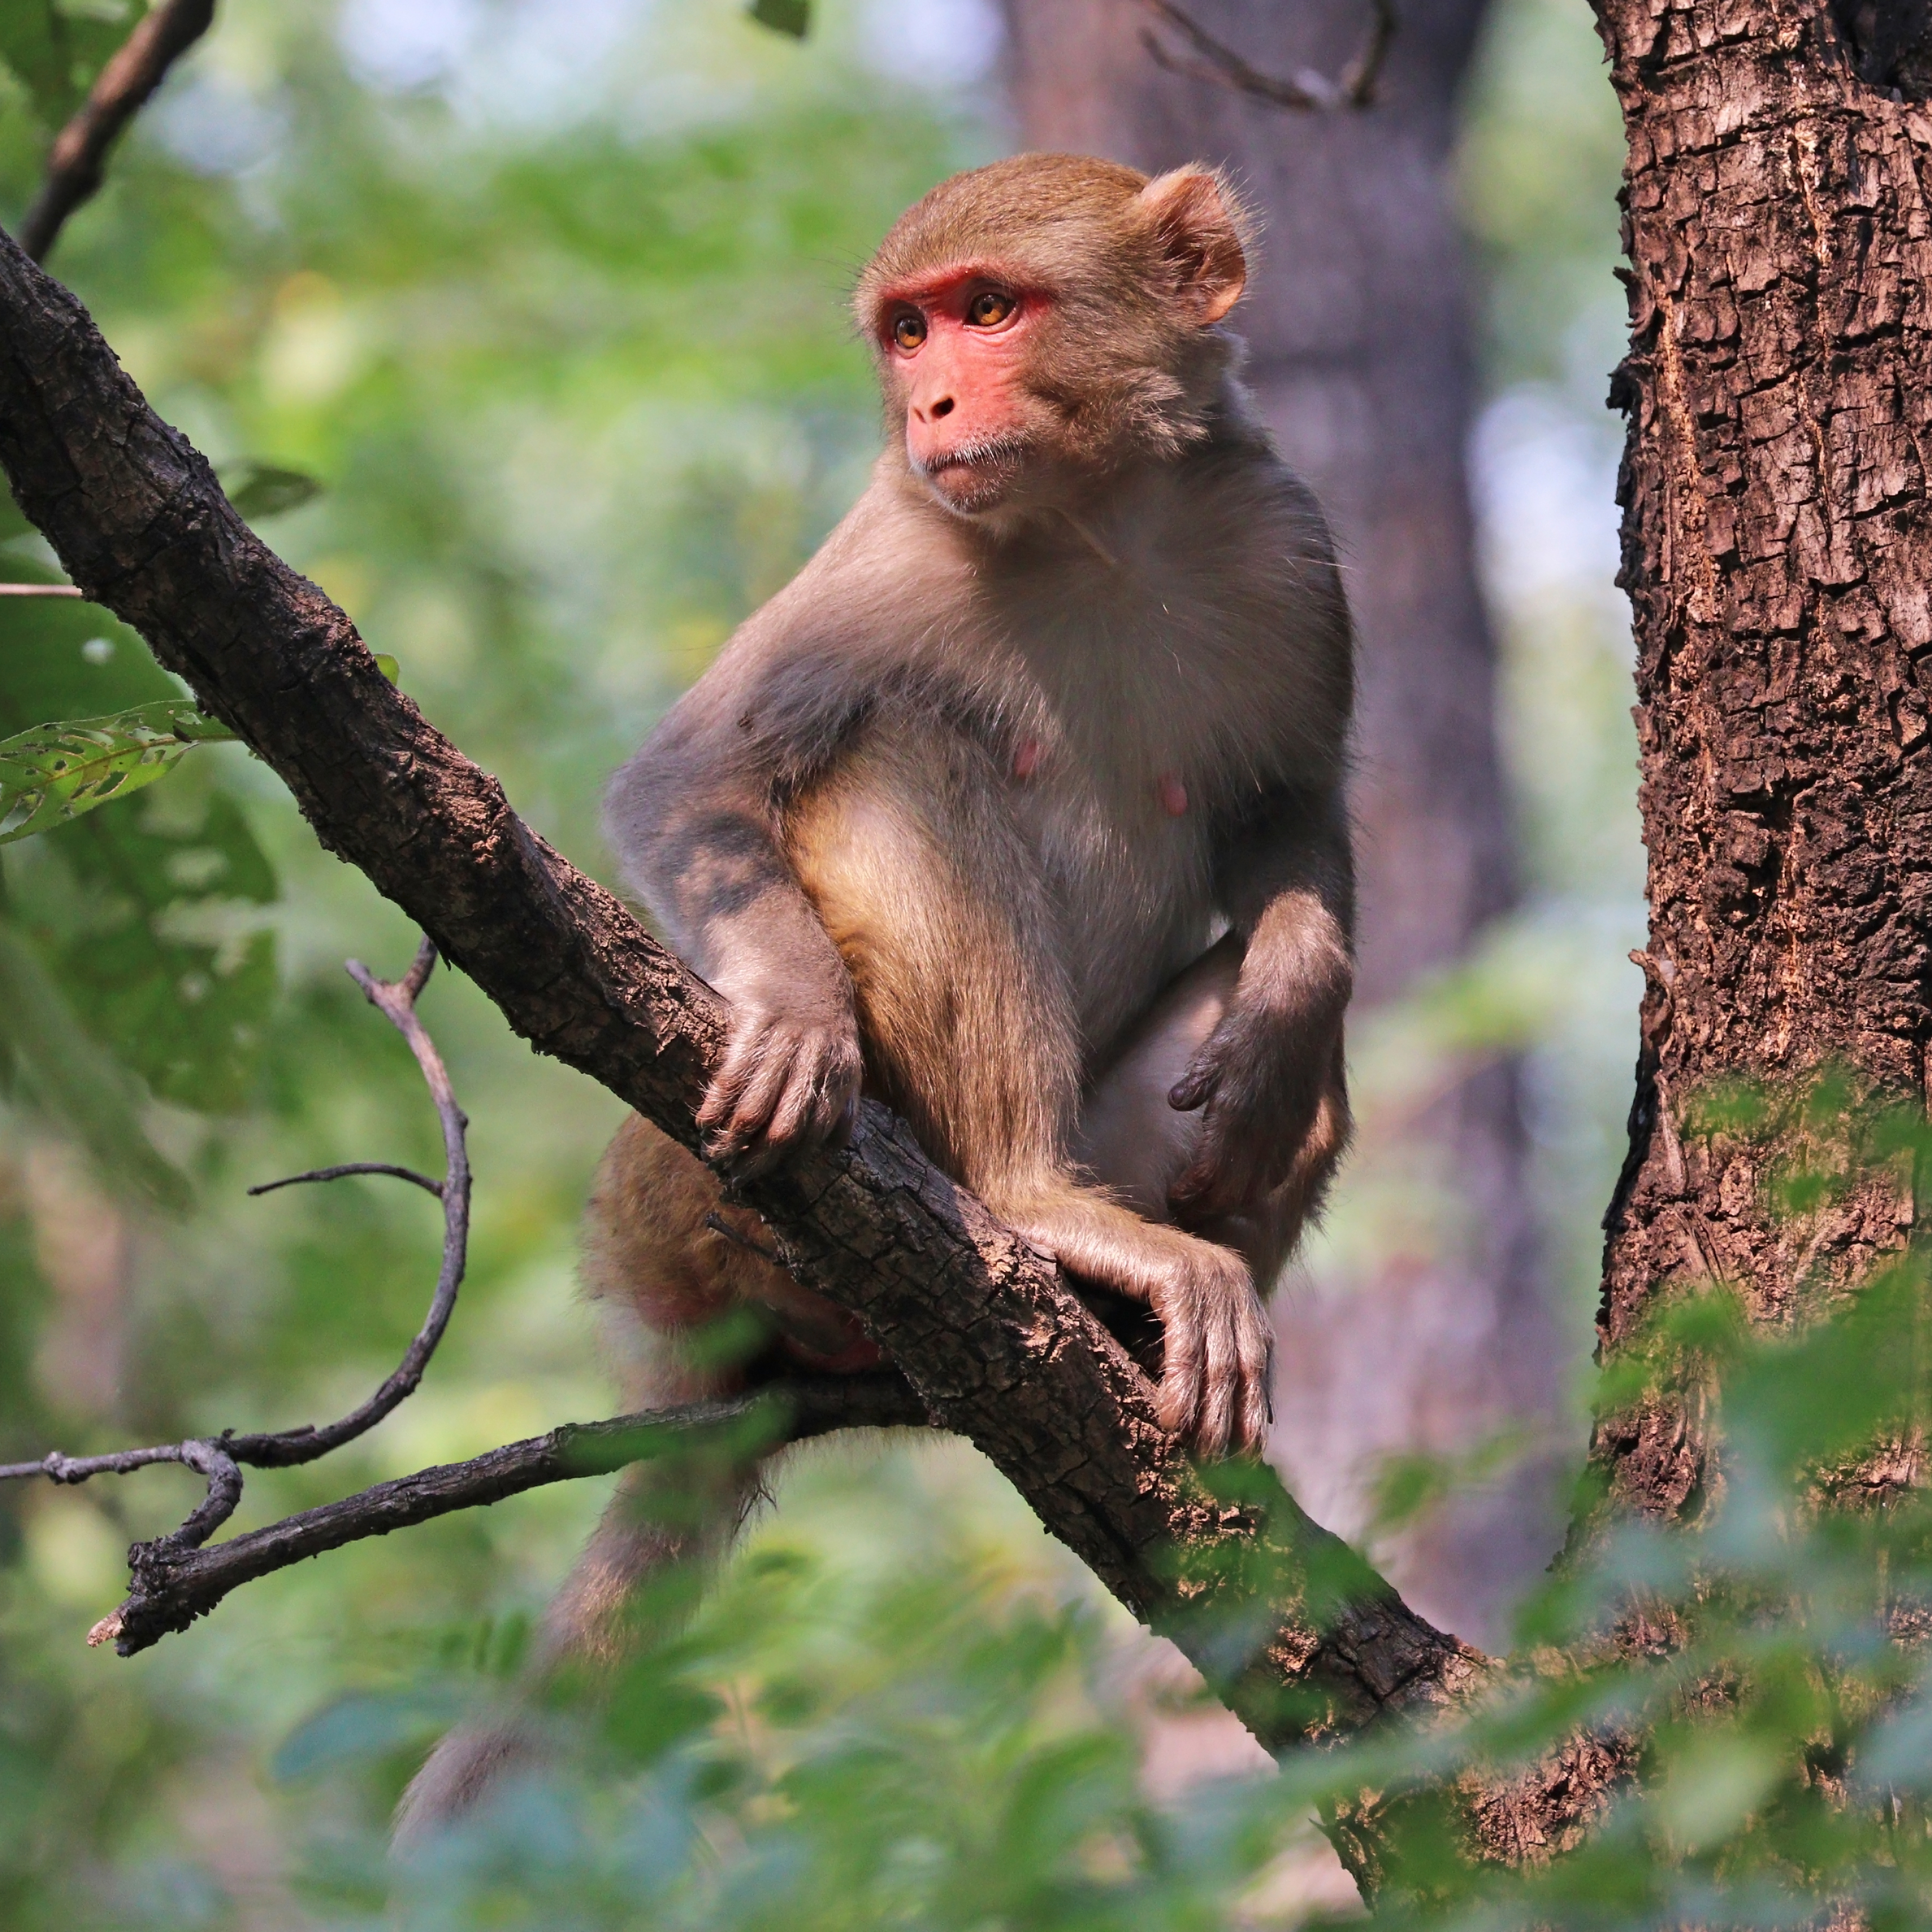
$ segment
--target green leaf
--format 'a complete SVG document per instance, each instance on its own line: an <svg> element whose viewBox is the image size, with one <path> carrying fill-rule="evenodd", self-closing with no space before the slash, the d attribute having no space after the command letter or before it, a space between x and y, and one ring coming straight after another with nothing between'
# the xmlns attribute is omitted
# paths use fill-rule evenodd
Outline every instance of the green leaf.
<svg viewBox="0 0 1932 1932"><path fill-rule="evenodd" d="M0 58L26 93L46 134L60 127L78 107L102 65L126 38L142 10L130 4L56 4L50 0L0 0Z"/></svg>
<svg viewBox="0 0 1932 1932"><path fill-rule="evenodd" d="M322 494L324 485L312 475L250 458L224 467L220 480L232 506L242 517L252 521L282 514L305 505Z"/></svg>
<svg viewBox="0 0 1932 1932"><path fill-rule="evenodd" d="M801 40L806 36L810 26L810 0L752 0L746 9L748 18L776 32Z"/></svg>
<svg viewBox="0 0 1932 1932"><path fill-rule="evenodd" d="M232 740L234 734L203 714L187 698L155 702L103 718L43 724L0 742L0 844L28 837L74 818L111 799L125 796L163 777L194 743Z"/></svg>
<svg viewBox="0 0 1932 1932"><path fill-rule="evenodd" d="M400 673L399 662L394 656L380 652L372 653L379 670L392 684L398 684Z"/></svg>
<svg viewBox="0 0 1932 1932"><path fill-rule="evenodd" d="M202 1112L230 1113L248 1104L278 994L274 935L260 911L278 897L276 874L235 800L203 780L213 774L187 772L126 810L92 814L22 849L15 867L22 876L14 900L82 1025L160 1099ZM56 892L56 872L65 875L65 892Z"/></svg>
<svg viewBox="0 0 1932 1932"><path fill-rule="evenodd" d="M139 1093L124 1068L83 1028L68 998L34 945L9 923L0 920L0 1040L38 1106L86 1147L104 1176L111 1182L130 1185L160 1206L179 1212L191 1204L192 1190L187 1178L153 1146L140 1120Z"/></svg>

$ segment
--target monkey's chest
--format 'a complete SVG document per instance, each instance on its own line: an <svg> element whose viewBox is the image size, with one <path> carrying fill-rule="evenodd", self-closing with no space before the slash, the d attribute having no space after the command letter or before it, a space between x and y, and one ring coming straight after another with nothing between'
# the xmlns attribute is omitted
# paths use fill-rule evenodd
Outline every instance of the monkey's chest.
<svg viewBox="0 0 1932 1932"><path fill-rule="evenodd" d="M1082 1034L1092 1050L1102 1052L1168 980L1205 950L1212 937L1211 861L1207 819L1179 758L1153 755L1099 772L1066 755L1028 777L1016 772L1009 796L1016 828L1036 864L1046 914L1057 931Z"/></svg>

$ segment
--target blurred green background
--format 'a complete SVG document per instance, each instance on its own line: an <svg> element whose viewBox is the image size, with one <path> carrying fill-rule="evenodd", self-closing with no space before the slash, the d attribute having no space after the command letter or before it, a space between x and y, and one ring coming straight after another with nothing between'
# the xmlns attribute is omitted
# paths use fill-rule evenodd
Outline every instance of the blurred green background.
<svg viewBox="0 0 1932 1932"><path fill-rule="evenodd" d="M796 569L858 490L876 434L866 364L843 314L848 281L896 212L939 177L1005 148L989 0L830 0L802 45L753 26L728 0L224 0L217 26L147 111L52 256L157 407L232 476L253 460L313 473L323 494L262 524L268 539L345 607L434 722L504 781L518 808L578 863L610 878L596 824L601 784L736 622ZM376 1852L386 1810L429 1737L501 1673L598 1511L607 1484L560 1488L330 1557L249 1588L194 1630L130 1662L80 1642L122 1594L126 1543L178 1521L192 1491L178 1472L0 1496L0 1924L13 1927L560 1924L1276 1924L1346 1890L1287 1808L1203 1808L1198 1780L1259 1762L968 1450L873 1444L800 1460L678 1665L706 1696L664 1734L722 1724L769 1778L808 1761L824 1772L783 1801L825 1828L775 1850L758 1833L780 1802L742 1771L701 1831L706 1759L667 1760L655 1802L582 1838L596 1807L538 1814L512 1851L524 1904L488 1904L488 1860L387 1899ZM436 1262L434 1206L376 1180L247 1200L248 1184L330 1161L436 1162L435 1122L405 1051L344 976L346 956L398 971L416 935L358 874L320 851L278 784L237 748L220 748L129 802L4 850L0 961L0 1460L317 1418L350 1406L390 1365L421 1316ZM1573 0L1495 0L1458 164L1483 286L1486 406L1473 452L1531 890L1472 968L1378 1022L1356 1048L1366 1113L1473 1042L1530 1036L1540 1198L1573 1332L1588 1329L1600 1215L1622 1152L1642 928L1624 608L1614 590L1616 424L1601 400L1622 334L1613 201L1622 136L1586 10ZM478 1218L464 1302L423 1391L369 1439L309 1470L250 1478L240 1526L612 1406L572 1277L574 1219L617 1104L580 1077L528 1054L466 982L439 974L423 1004L472 1119ZM0 606L0 733L170 692L137 639L86 604ZM133 17L124 0L0 6L0 217L26 206L59 106ZM54 575L45 546L14 520L0 576ZM708 1904L668 1905L701 1838ZM1140 1858L1153 1876L1105 1912L1091 1904ZM1372 1240L1342 1192L1328 1239Z"/></svg>

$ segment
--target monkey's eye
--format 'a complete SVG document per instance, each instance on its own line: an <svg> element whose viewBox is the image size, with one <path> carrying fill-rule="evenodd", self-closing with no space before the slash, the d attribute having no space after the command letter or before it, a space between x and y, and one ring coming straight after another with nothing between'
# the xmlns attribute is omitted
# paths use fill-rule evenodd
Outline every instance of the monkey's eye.
<svg viewBox="0 0 1932 1932"><path fill-rule="evenodd" d="M993 328L1004 322L1012 313L1016 305L1013 297L1005 292L990 290L980 292L973 298L967 310L967 320L971 326L981 328Z"/></svg>
<svg viewBox="0 0 1932 1932"><path fill-rule="evenodd" d="M914 312L902 314L894 322L892 331L893 340L902 350L909 352L916 350L926 338L928 332L924 317Z"/></svg>

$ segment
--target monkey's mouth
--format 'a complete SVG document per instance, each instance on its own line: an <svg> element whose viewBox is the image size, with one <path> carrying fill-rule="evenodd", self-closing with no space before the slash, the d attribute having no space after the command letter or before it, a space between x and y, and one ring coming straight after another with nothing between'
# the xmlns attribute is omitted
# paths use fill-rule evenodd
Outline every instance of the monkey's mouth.
<svg viewBox="0 0 1932 1932"><path fill-rule="evenodd" d="M1003 494L1018 470L1028 451L1023 439L1004 436L970 440L915 462L919 473L950 507L964 511L986 507Z"/></svg>

